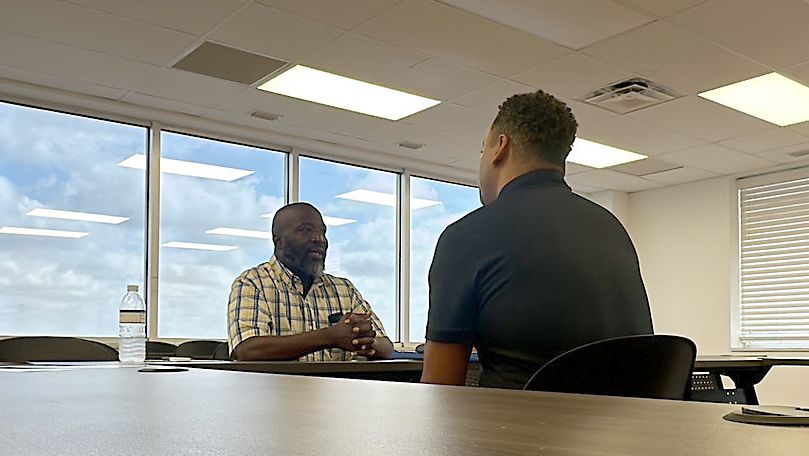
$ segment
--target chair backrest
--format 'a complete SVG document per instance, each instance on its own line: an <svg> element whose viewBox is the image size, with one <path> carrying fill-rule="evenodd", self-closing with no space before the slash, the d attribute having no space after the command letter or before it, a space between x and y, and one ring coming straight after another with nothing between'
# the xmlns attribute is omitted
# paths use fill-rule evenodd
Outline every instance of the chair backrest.
<svg viewBox="0 0 809 456"><path fill-rule="evenodd" d="M176 356L176 351L178 347L175 345L170 343L158 341L146 341L146 355L147 359L160 359L160 358Z"/></svg>
<svg viewBox="0 0 809 456"><path fill-rule="evenodd" d="M526 384L524 389L529 390L648 398L683 400L687 399L696 355L696 346L692 341L684 337L664 335L641 335L608 339L581 346L560 355L542 366Z"/></svg>
<svg viewBox="0 0 809 456"><path fill-rule="evenodd" d="M114 348L98 342L72 337L60 337L33 336L29 337L17 337L0 340L0 361L13 361L17 362L30 361L59 361L63 362L82 361L118 361L118 352Z"/></svg>
<svg viewBox="0 0 809 456"><path fill-rule="evenodd" d="M214 352L213 359L216 360L231 360L229 346L228 342L221 342L217 347Z"/></svg>
<svg viewBox="0 0 809 456"><path fill-rule="evenodd" d="M177 347L176 356L181 357L189 357L193 359L205 359L210 360L214 359L214 353L221 342L208 340L196 340L182 343Z"/></svg>

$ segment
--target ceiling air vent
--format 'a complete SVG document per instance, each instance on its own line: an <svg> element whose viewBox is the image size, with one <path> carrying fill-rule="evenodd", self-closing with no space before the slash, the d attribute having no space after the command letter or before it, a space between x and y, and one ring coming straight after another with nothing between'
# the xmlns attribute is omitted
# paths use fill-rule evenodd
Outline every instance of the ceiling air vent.
<svg viewBox="0 0 809 456"><path fill-rule="evenodd" d="M808 155L809 155L809 150L802 150L804 151L791 152L787 154L797 158L804 157Z"/></svg>
<svg viewBox="0 0 809 456"><path fill-rule="evenodd" d="M674 99L678 96L672 90L654 82L640 78L631 78L588 93L576 99L621 114L632 112Z"/></svg>
<svg viewBox="0 0 809 456"><path fill-rule="evenodd" d="M404 148L415 150L425 147L425 145L423 144L407 141L403 141L399 143L398 142L398 146Z"/></svg>

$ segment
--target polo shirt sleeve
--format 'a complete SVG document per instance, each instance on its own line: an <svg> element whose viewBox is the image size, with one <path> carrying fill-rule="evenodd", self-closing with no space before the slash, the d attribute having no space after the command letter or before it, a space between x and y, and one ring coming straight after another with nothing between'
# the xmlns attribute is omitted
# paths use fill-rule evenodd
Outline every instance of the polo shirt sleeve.
<svg viewBox="0 0 809 456"><path fill-rule="evenodd" d="M346 283L350 290L351 303L350 308L355 310L355 312L359 313L372 312L371 319L374 329L377 333L377 337L388 337L381 321L378 317L375 312L373 312L369 303L365 301L360 293L350 281L346 279Z"/></svg>
<svg viewBox="0 0 809 456"><path fill-rule="evenodd" d="M242 341L255 336L266 336L273 333L272 322L272 316L264 292L247 274L243 274L232 283L229 299L228 312L229 346L231 352Z"/></svg>
<svg viewBox="0 0 809 456"><path fill-rule="evenodd" d="M440 235L429 274L429 306L426 339L430 341L450 343L474 343L477 337L478 319L478 302L475 283L476 269L475 263L468 253L472 247L456 229L451 226Z"/></svg>

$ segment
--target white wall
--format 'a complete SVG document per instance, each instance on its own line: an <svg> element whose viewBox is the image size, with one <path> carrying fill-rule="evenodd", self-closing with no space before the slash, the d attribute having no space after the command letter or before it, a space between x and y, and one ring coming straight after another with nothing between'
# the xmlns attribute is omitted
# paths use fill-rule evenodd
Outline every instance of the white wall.
<svg viewBox="0 0 809 456"><path fill-rule="evenodd" d="M731 353L731 313L732 262L734 258L734 242L732 234L735 226L734 204L735 178L724 177L630 194L627 227L638 251L643 275L650 301L656 332L684 335L697 343L700 354L708 355ZM758 388L761 403L809 406L809 367L780 367L773 369Z"/></svg>

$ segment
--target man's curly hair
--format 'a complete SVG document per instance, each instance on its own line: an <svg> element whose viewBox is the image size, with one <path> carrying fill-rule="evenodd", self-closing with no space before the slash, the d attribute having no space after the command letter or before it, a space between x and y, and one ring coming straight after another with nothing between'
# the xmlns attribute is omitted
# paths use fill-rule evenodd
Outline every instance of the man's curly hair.
<svg viewBox="0 0 809 456"><path fill-rule="evenodd" d="M578 125L572 112L566 105L551 95L540 90L533 93L518 94L510 97L500 105L498 113L492 125L492 131L496 134L506 134L515 145L517 150L522 153L524 158L539 160L549 163L562 166L571 149Z"/></svg>

